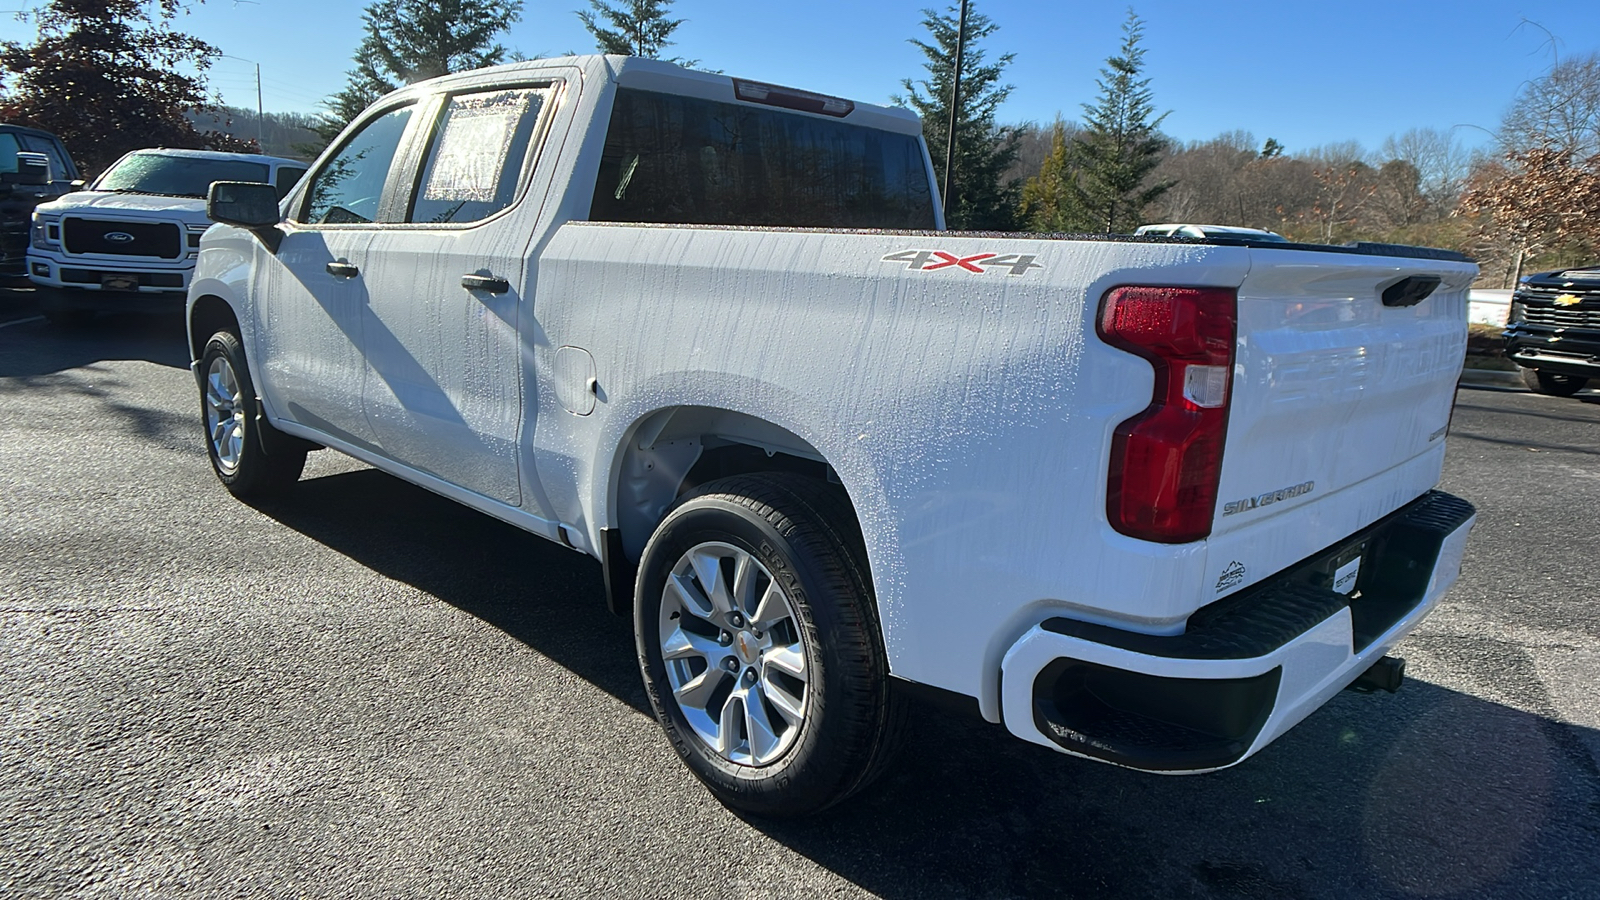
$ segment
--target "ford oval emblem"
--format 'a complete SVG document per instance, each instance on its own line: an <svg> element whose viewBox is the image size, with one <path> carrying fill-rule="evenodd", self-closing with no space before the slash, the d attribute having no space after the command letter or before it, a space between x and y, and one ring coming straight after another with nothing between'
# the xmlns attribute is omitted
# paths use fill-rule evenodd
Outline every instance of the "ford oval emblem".
<svg viewBox="0 0 1600 900"><path fill-rule="evenodd" d="M136 238L129 233L117 231L118 232L109 232L104 235L105 240L113 243L124 244L133 242Z"/></svg>

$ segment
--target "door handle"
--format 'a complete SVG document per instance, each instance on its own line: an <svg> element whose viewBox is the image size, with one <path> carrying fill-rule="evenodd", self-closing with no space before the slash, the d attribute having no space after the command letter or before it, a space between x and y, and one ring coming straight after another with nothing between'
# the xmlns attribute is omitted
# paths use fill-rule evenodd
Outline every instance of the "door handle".
<svg viewBox="0 0 1600 900"><path fill-rule="evenodd" d="M510 286L507 279L490 275L469 274L461 276L461 286L469 290L479 290L493 294L501 294L509 292Z"/></svg>
<svg viewBox="0 0 1600 900"><path fill-rule="evenodd" d="M326 264L325 269L331 275L343 278L354 278L359 274L359 270L357 266L348 262L332 261Z"/></svg>

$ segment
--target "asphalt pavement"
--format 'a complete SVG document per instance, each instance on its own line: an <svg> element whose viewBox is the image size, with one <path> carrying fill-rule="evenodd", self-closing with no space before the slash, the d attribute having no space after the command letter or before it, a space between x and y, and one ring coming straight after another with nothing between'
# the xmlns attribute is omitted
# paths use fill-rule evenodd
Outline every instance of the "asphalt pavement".
<svg viewBox="0 0 1600 900"><path fill-rule="evenodd" d="M315 453L293 498L253 509L230 499L207 467L179 318L103 316L82 332L59 331L36 318L26 295L0 295L0 896L26 898L325 897L329 898L730 897L1597 898L1600 888L1600 392L1562 400L1507 387L1460 390L1443 486L1481 510L1458 587L1401 649L1411 678L1398 695L1344 693L1255 758L1225 773L1175 778L1129 772L1028 746L996 727L919 709L908 750L884 781L842 808L812 821L774 823L742 818L714 802L681 766L646 710L627 624L605 613L598 564L330 452Z"/></svg>

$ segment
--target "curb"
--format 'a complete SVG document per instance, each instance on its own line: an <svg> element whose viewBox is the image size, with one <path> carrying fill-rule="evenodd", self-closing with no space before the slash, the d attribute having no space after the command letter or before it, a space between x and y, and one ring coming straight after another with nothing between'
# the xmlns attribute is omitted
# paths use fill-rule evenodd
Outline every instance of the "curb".
<svg viewBox="0 0 1600 900"><path fill-rule="evenodd" d="M1525 384L1519 371L1509 371L1466 368L1458 380L1458 385L1514 387L1525 388Z"/></svg>

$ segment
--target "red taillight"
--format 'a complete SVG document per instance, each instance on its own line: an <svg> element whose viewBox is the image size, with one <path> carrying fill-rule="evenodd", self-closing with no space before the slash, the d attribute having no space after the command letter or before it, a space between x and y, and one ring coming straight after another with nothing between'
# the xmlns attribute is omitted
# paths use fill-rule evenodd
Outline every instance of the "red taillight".
<svg viewBox="0 0 1600 900"><path fill-rule="evenodd" d="M1152 404L1138 415L1119 424L1113 438L1107 498L1109 523L1122 534L1154 542L1187 543L1210 535L1217 497L1230 397L1236 325L1236 291L1222 288L1120 287L1106 293L1097 329L1107 343L1145 358L1156 369Z"/></svg>

